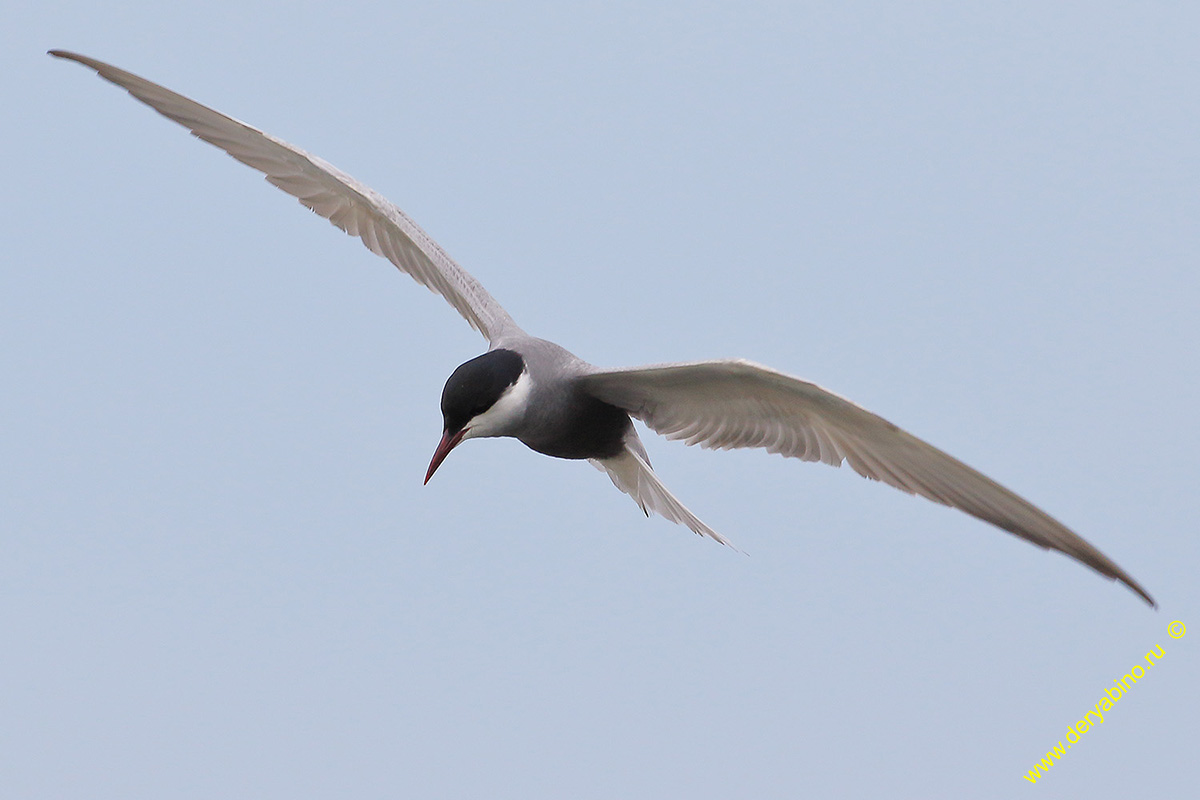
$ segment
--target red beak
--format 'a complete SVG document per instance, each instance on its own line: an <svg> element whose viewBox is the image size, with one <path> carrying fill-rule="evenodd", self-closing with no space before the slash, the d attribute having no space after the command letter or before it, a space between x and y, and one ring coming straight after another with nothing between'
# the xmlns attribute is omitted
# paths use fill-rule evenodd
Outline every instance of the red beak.
<svg viewBox="0 0 1200 800"><path fill-rule="evenodd" d="M448 455L453 448L461 442L466 431L465 428L454 433L446 431L436 449L428 469L424 482L426 485L434 473Z"/></svg>

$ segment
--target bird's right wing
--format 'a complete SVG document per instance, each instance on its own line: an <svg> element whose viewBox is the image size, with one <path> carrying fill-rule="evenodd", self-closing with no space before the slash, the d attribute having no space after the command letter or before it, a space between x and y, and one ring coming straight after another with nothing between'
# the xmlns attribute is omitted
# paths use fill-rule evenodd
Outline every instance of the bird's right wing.
<svg viewBox="0 0 1200 800"><path fill-rule="evenodd" d="M838 466L845 460L858 474L961 510L1042 547L1062 552L1110 578L1122 581L1153 606L1154 600L1133 578L1092 545L1041 510L983 474L880 417L819 386L744 360L723 360L600 371L581 377L583 387L599 399L620 407L661 435L710 448L761 448L790 457Z"/></svg>
<svg viewBox="0 0 1200 800"><path fill-rule="evenodd" d="M119 86L161 114L188 128L195 136L222 149L236 159L264 173L269 182L297 198L304 205L354 237L358 236L371 251L385 258L426 287L442 296L475 328L493 343L506 334L520 333L520 329L477 280L456 263L426 232L390 201L327 162L262 131L133 74L91 58L60 50L51 50L50 55L78 62L93 69L103 78Z"/></svg>

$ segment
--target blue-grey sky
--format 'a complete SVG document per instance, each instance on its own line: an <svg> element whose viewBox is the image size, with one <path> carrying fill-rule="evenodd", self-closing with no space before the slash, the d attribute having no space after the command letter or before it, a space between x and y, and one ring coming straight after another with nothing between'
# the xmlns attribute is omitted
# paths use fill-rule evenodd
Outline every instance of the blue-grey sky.
<svg viewBox="0 0 1200 800"><path fill-rule="evenodd" d="M1200 552L1196 529L1200 324L1199 9L1171 3L217 3L46 3L8 9L0 34L6 166L0 305L0 782L5 798L398 798L1178 797L1198 783L1194 752L1200 699ZM747 553L745 557L640 511L587 464L546 459L509 440L470 441L420 485L441 427L438 400L445 377L484 343L446 304L238 164L79 67L45 56L51 46L80 51L144 75L319 154L393 199L473 272L525 327L603 366L740 355L823 384L924 437L1043 506L1116 560L1160 600L1155 613L1125 589L970 518L840 471L753 452L719 453L648 438L658 473L688 506ZM1022 776L1154 644L1167 655L1033 787ZM1166 636L1174 619L1194 626L1182 640Z"/></svg>

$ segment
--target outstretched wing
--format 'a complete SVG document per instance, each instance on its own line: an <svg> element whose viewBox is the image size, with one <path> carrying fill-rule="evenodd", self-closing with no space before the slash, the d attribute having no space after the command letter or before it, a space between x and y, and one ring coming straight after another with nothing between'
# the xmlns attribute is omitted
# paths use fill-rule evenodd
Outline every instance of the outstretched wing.
<svg viewBox="0 0 1200 800"><path fill-rule="evenodd" d="M218 147L236 159L264 173L267 180L343 230L359 238L373 252L388 259L401 270L448 301L476 329L493 342L507 333L521 332L511 318L474 277L459 266L427 233L390 201L327 162L266 133L133 74L91 58L54 49L49 54L91 67L103 78L127 90L135 98L190 130L195 136Z"/></svg>
<svg viewBox="0 0 1200 800"><path fill-rule="evenodd" d="M743 360L658 365L598 372L581 378L586 389L598 398L622 408L663 436L710 448L760 448L787 456L839 466L844 460L859 474L963 511L1044 548L1061 551L1111 579L1121 580L1154 607L1153 598L1129 575L1089 543L1044 512L981 473L878 416L814 384Z"/></svg>

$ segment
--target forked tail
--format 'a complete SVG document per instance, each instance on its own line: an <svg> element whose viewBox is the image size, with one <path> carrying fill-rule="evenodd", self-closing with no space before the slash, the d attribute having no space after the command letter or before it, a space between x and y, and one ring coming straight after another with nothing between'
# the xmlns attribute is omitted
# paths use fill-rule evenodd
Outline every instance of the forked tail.
<svg viewBox="0 0 1200 800"><path fill-rule="evenodd" d="M664 486L651 467L639 440L635 438L627 441L623 452L613 458L588 460L595 466L607 472L614 485L623 492L631 496L648 516L652 511L672 522L684 525L697 534L708 537L724 545L733 547L730 542L695 516Z"/></svg>

